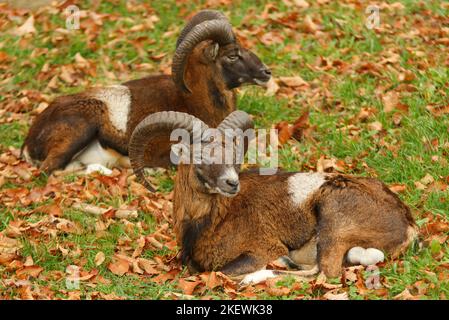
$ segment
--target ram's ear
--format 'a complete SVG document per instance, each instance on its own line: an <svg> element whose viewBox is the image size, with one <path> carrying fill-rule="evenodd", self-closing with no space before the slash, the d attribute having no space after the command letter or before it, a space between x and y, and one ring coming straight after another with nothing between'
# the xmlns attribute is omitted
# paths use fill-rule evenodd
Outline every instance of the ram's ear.
<svg viewBox="0 0 449 320"><path fill-rule="evenodd" d="M205 48L204 52L206 57L209 61L215 61L218 55L219 49L219 45L218 43L214 43L209 46Z"/></svg>

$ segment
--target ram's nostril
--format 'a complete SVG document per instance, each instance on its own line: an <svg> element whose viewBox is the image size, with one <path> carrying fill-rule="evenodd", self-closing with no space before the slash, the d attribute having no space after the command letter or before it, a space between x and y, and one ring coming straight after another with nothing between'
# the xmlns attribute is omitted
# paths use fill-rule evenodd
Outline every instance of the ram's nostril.
<svg viewBox="0 0 449 320"><path fill-rule="evenodd" d="M240 181L236 180L227 179L226 182L226 184L233 188L237 188L239 184L239 182Z"/></svg>
<svg viewBox="0 0 449 320"><path fill-rule="evenodd" d="M262 72L267 75L271 75L272 73L270 69L264 67L264 68L261 69Z"/></svg>

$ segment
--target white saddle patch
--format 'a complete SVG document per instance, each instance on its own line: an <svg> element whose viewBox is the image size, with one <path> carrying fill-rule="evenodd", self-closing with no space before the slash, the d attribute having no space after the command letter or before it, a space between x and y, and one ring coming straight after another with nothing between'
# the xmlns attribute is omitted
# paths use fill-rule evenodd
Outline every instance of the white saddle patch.
<svg viewBox="0 0 449 320"><path fill-rule="evenodd" d="M385 257L383 252L375 248L371 248L365 249L361 247L353 247L348 251L347 256L347 260L352 264L357 265L359 264L365 266L374 265L380 262L383 262Z"/></svg>
<svg viewBox="0 0 449 320"><path fill-rule="evenodd" d="M257 284L266 280L270 278L273 278L277 276L272 270L260 270L246 275L240 283L241 285L256 284Z"/></svg>
<svg viewBox="0 0 449 320"><path fill-rule="evenodd" d="M107 107L110 121L115 128L125 133L127 129L128 116L130 111L131 99L131 93L128 87L121 85L114 85L99 89L95 93L93 97L104 102Z"/></svg>
<svg viewBox="0 0 449 320"><path fill-rule="evenodd" d="M325 181L325 174L319 173L297 173L288 178L288 191L292 201L296 205L300 205L313 193L320 188Z"/></svg>

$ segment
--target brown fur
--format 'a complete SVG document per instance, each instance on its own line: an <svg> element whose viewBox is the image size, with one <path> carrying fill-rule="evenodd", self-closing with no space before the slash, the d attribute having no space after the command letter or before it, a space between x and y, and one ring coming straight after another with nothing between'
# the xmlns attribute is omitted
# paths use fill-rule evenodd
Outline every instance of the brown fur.
<svg viewBox="0 0 449 320"><path fill-rule="evenodd" d="M287 180L293 173L282 173L272 176L261 176L255 173L244 172L240 174L241 191L232 199L216 194L208 194L203 192L201 184L196 177L194 166L180 165L176 179L174 194L174 210L175 232L183 251L188 253L186 259L190 266L194 265L198 270L219 270L234 275L256 271L271 261L298 249L307 248L304 253L297 252L298 256L309 264L316 259L321 270L328 276L334 277L340 275L345 255L349 249L355 246L372 247L394 254L405 248L411 240L410 233L415 227L410 211L385 185L374 179L353 177L342 175L330 175L327 181L300 206L294 206L287 191ZM317 244L317 252L313 250L315 240ZM192 229L191 224L198 226Z"/></svg>
<svg viewBox="0 0 449 320"><path fill-rule="evenodd" d="M128 145L131 134L138 123L151 113L170 110L189 113L199 118L209 125L216 126L230 113L236 109L236 96L234 88L244 83L234 83L230 89L222 74L221 64L214 62L225 57L229 50L239 49L248 58L237 67L238 72L249 73L245 83L251 83L253 77L267 76L268 69L258 69L261 63L255 55L235 44L228 45L220 49L217 57L212 60L207 55L207 49L213 45L211 41L204 41L195 48L190 55L186 66L185 81L193 93L185 93L177 87L169 75L153 75L142 79L130 81L122 84L129 88L132 97L126 133L116 129L109 120L107 108L103 102L93 98L94 93L102 88L86 90L86 92L57 98L54 102L35 119L25 140L22 150L26 148L31 159L36 162L42 162L41 168L49 173L57 169L62 169L71 161L72 157L97 138L104 148L112 148L125 156L128 152ZM149 166L155 166L166 167L170 165L169 156L169 149L170 145L168 139L159 139L157 149L158 153L147 153L145 157Z"/></svg>

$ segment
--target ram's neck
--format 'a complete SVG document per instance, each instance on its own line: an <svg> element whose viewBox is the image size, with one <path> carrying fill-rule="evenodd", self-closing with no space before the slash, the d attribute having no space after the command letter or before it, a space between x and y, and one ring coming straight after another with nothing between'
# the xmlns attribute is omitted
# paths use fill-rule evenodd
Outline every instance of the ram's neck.
<svg viewBox="0 0 449 320"><path fill-rule="evenodd" d="M198 117L202 120L207 122L211 126L216 127L228 114L236 110L236 95L234 91L227 88L225 83L218 71L214 70L208 65L195 63L186 68L185 77L186 84L193 93L185 94L185 100L190 113Z"/></svg>
<svg viewBox="0 0 449 320"><path fill-rule="evenodd" d="M178 245L181 246L184 252L191 252L197 241L204 237L208 237L223 220L226 216L227 208L230 202L229 198L217 195L206 194L196 191L193 182L190 178L192 171L192 167L185 165L179 165L175 183L173 205L173 212L174 228Z"/></svg>

